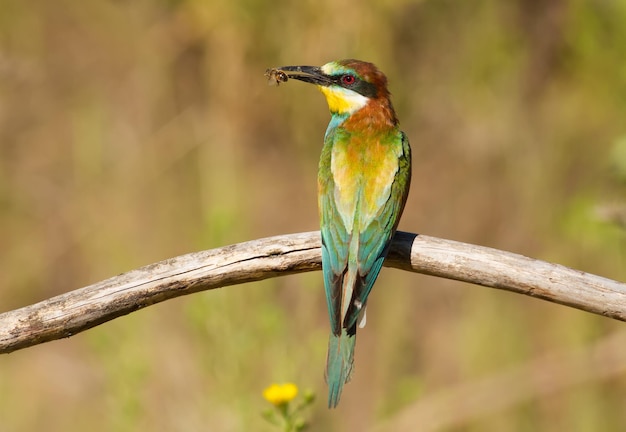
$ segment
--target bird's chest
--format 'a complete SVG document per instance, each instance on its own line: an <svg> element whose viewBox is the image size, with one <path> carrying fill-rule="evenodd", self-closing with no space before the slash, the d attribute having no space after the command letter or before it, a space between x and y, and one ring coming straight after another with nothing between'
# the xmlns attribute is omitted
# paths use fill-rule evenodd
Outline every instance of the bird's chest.
<svg viewBox="0 0 626 432"><path fill-rule="evenodd" d="M333 145L330 156L330 172L334 186L332 192L335 205L346 227L350 232L355 225L357 229L365 228L380 212L381 207L388 201L395 176L398 170L398 156L396 150L391 142L382 137L355 137L349 140L337 141Z"/></svg>

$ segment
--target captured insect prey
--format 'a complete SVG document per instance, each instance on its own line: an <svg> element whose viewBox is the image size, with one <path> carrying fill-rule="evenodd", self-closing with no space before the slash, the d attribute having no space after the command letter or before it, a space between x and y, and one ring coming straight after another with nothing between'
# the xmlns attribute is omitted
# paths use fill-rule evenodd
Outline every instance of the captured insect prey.
<svg viewBox="0 0 626 432"><path fill-rule="evenodd" d="M286 73L276 68L266 69L265 75L268 79L268 84L274 86L278 86L282 82L288 82L288 77Z"/></svg>

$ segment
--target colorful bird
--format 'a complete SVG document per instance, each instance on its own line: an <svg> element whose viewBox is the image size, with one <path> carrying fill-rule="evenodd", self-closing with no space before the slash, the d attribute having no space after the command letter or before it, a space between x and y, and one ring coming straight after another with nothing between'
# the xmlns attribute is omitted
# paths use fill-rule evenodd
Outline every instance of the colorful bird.
<svg viewBox="0 0 626 432"><path fill-rule="evenodd" d="M391 102L385 75L372 63L349 59L327 63L321 67L305 66L287 66L268 70L266 75L277 84L291 78L316 85L325 96L332 116L326 132L318 172L318 200L321 222L323 275L331 326L326 369L326 377L329 387L329 407L337 407L345 383L349 381L352 373L357 326L363 327L365 323L365 310L369 294L382 266L406 202L410 184L411 168L410 146L406 135L399 129L398 121Z"/></svg>

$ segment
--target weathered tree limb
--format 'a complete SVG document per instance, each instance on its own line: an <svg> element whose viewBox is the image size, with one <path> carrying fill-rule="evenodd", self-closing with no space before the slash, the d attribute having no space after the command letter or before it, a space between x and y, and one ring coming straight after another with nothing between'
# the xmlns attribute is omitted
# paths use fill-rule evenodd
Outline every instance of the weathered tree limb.
<svg viewBox="0 0 626 432"><path fill-rule="evenodd" d="M285 275L321 269L321 245L319 231L267 238L181 256L143 267L77 290L26 307L0 314L0 353L7 353L38 344L70 336L144 307L186 294ZM395 237L385 266L507 290L543 299L620 320L626 321L626 284L557 265L494 249L399 231Z"/></svg>

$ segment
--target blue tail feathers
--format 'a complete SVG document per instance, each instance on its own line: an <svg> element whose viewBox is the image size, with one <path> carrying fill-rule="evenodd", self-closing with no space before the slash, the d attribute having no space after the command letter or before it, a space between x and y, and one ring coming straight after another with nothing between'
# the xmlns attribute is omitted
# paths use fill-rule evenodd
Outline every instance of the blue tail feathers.
<svg viewBox="0 0 626 432"><path fill-rule="evenodd" d="M339 402L344 384L350 380L352 374L356 336L354 333L350 334L343 328L340 336L331 333L329 343L326 370L326 379L329 386L329 393L328 402L329 408L333 408L337 406Z"/></svg>

